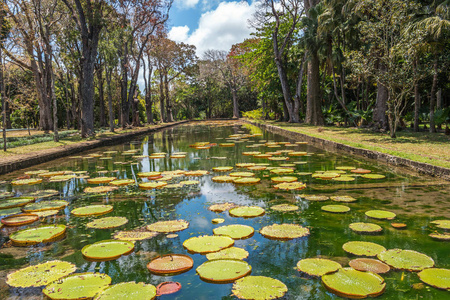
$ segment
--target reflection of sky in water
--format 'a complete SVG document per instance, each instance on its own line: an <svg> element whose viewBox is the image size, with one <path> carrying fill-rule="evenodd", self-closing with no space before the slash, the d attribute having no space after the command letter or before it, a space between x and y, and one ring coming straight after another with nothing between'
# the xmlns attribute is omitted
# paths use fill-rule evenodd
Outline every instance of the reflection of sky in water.
<svg viewBox="0 0 450 300"><path fill-rule="evenodd" d="M201 181L198 187L184 187L179 190L139 191L135 186L123 188L118 192L101 196L88 196L81 194L87 181L79 179L61 183L44 183L38 186L13 187L18 194L43 189L53 188L61 191L60 198L71 201L62 218L48 218L50 223L61 223L69 225L66 239L41 248L32 246L27 253L30 262L36 263L64 255L64 259L75 263L81 272L104 272L111 276L114 283L132 281L156 284L166 281L179 281L182 285L182 290L175 294L161 297L161 299L230 299L232 284L213 284L204 282L195 274L195 268L207 260L205 255L189 254L194 259L194 268L185 273L173 276L157 276L148 272L146 265L154 256L172 253L188 254L182 243L187 239L201 235L212 235L213 228L233 224L251 225L256 233L248 239L235 241L235 246L243 248L250 253L247 262L253 267L252 274L273 277L282 281L290 288L286 299L338 299L325 290L318 279L303 278L294 268L300 259L319 256L334 257L346 264L349 258L342 248L342 244L350 240L372 241L390 248L412 249L431 255L439 267L450 267L447 244L428 239L430 216L408 217L401 214L402 207L397 208L399 222L406 222L411 230L398 231L392 229L387 221L368 220L363 213L374 207L381 209L395 210L388 200L393 197L407 197L412 192L407 183L424 179L400 174L390 168L358 159L326 152L308 145L301 145L292 149L314 153L310 156L292 158L289 162L298 161L308 162L295 168L300 172L312 172L318 170L333 170L336 166L351 165L369 169L387 175L387 179L378 183L397 183L391 194L379 188L358 189L357 184L371 182L358 179L356 183L345 184L340 187L354 187L344 192L357 198L364 197L356 203L347 204L352 210L346 214L333 214L321 212L320 207L333 202L312 202L301 199L297 195L304 192L276 192L269 183L268 171L256 172L264 183L254 186L236 186L229 183L216 183L211 180L213 176L227 174L213 172L208 176L188 178ZM207 150L196 150L188 146L196 142L226 142L223 138L244 129L237 127L182 126L156 133L125 144L101 148L79 154L85 156L89 153L99 153L110 150L124 151L131 149L140 149L142 155L160 152L187 152L186 158L180 159L145 159L135 160L117 153L112 160L80 159L61 159L34 167L27 170L48 169L88 170L92 178L98 176L97 171L118 171L105 176L135 179L139 182L149 180L136 178L139 172L174 170L210 170L215 166L234 166L239 162L261 162L276 166L279 162L256 160L241 154L246 151L275 151L281 148L249 148L245 147L261 140L287 141L288 139L266 132L261 136L229 148L213 147ZM178 233L177 237L168 240L163 233L149 240L136 242L134 253L110 262L87 262L83 258L80 251L83 246L102 240L109 239L115 231L136 229L159 220L183 219L191 223L189 228ZM74 218L69 213L74 208L94 203L108 203L114 206L114 211L107 216L126 216L129 220L128 224L118 229L104 230L87 230L84 224L96 217ZM446 299L446 292L434 289L411 290L411 285L418 282L416 274L405 273L400 281L401 272L392 272L385 276L388 286L382 299L414 299L418 296L430 299ZM294 223L309 227L311 232L310 237L288 241L269 240L261 236L258 231L263 227L274 223ZM232 202L241 205L255 205L266 208L265 216L250 219L230 217L228 212L218 213L209 211L208 207L213 203ZM357 221L372 222L382 225L386 232L379 236L357 235L348 228L348 224ZM335 183L313 179L309 176L300 178L310 187L321 187L325 195L344 194L334 188ZM298 212L284 213L270 211L270 206L282 203L293 203L300 207ZM23 297L27 294L38 295L40 290L24 291L12 290L13 295ZM211 224L212 218L222 218L226 221L221 224ZM307 189L304 193L321 194L320 190ZM11 190L11 186L0 186L0 190ZM16 177L23 174L23 170L10 175ZM175 182L188 179L180 176ZM135 165L120 163L136 161ZM387 196L381 196L377 196L382 190Z"/></svg>

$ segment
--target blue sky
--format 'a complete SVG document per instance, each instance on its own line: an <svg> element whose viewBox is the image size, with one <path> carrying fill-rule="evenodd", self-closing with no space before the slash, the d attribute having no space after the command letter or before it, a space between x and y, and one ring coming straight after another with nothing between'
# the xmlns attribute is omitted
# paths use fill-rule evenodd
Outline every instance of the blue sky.
<svg viewBox="0 0 450 300"><path fill-rule="evenodd" d="M197 48L197 55L201 57L204 51L210 49L225 50L229 50L233 44L238 43L249 37L252 30L248 25L248 19L250 19L256 8L255 0L244 1L218 0L174 0L173 6L170 12L169 24L169 38L178 42L183 42L195 45Z"/></svg>

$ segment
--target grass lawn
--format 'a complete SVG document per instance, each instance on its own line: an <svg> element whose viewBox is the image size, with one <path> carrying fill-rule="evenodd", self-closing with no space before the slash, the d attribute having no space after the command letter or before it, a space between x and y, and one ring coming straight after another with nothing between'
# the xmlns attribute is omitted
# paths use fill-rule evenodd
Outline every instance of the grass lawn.
<svg viewBox="0 0 450 300"><path fill-rule="evenodd" d="M282 122L266 121L255 121L258 122L273 125L291 131L302 133L311 136L333 141L351 146L380 152L397 156L415 161L427 163L432 165L450 168L450 136L447 136L443 133L436 133L401 131L397 132L397 139L390 138L388 132L384 133L374 132L367 129L319 126L312 126L301 124L295 124Z"/></svg>

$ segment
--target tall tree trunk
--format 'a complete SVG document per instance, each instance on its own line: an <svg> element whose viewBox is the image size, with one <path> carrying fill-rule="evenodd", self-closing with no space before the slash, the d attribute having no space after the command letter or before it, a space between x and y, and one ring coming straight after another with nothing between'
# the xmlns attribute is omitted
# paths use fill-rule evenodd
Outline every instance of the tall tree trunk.
<svg viewBox="0 0 450 300"><path fill-rule="evenodd" d="M3 150L5 151L7 150L6 143L6 111L5 102L6 104L5 97L5 92L3 70L3 59L2 46L4 45L0 45L0 94L2 106L2 118L3 124L2 128L3 136ZM0 24L3 24L3 15L2 15Z"/></svg>
<svg viewBox="0 0 450 300"><path fill-rule="evenodd" d="M237 118L238 119L240 117L239 106L237 93L235 88L232 88L233 107L233 118Z"/></svg>
<svg viewBox="0 0 450 300"><path fill-rule="evenodd" d="M51 85L53 105L53 126L54 138L54 142L59 142L58 124L57 109L57 100L55 92L55 82L54 78L55 76L53 70L53 69L50 70L51 74Z"/></svg>
<svg viewBox="0 0 450 300"><path fill-rule="evenodd" d="M129 115L130 104L128 96L128 43L124 42L122 53L121 62L121 71L122 75L121 86L121 119L122 127L125 128L129 125L130 120Z"/></svg>
<svg viewBox="0 0 450 300"><path fill-rule="evenodd" d="M387 100L390 95L388 89L382 83L378 81L377 84L377 93L375 107L373 111L373 122L376 128L387 130L390 127L388 123L388 118L386 113L387 109ZM386 72L386 66L380 63L378 67L381 73Z"/></svg>
<svg viewBox="0 0 450 300"><path fill-rule="evenodd" d="M152 124L154 123L153 118L152 104L152 99L151 78L153 66L150 63L150 55L148 55L148 60L149 64L148 69L148 79L147 81L145 62L143 63L144 73L145 93L146 112L147 122L148 124Z"/></svg>
<svg viewBox="0 0 450 300"><path fill-rule="evenodd" d="M80 79L80 83L81 111L81 133L82 137L87 137L95 134L94 124L94 66L97 53L98 35L89 42L90 46L84 46L83 52L82 65L82 75Z"/></svg>
<svg viewBox="0 0 450 300"><path fill-rule="evenodd" d="M108 102L109 118L109 122L110 132L114 132L114 112L112 102L112 92L111 83L112 69L106 67L106 76L107 86Z"/></svg>
<svg viewBox="0 0 450 300"><path fill-rule="evenodd" d="M417 80L414 85L414 130L415 132L419 132L419 119L420 101L420 95L419 84Z"/></svg>
<svg viewBox="0 0 450 300"><path fill-rule="evenodd" d="M305 122L312 125L323 125L324 123L321 106L320 87L320 78L319 59L317 51L310 51L310 60L308 63L307 93L307 100L306 115Z"/></svg>
<svg viewBox="0 0 450 300"><path fill-rule="evenodd" d="M164 85L165 91L166 107L167 111L166 114L167 122L173 122L172 107L172 105L170 101L169 84L168 79L168 72L169 71L165 70L164 75Z"/></svg>
<svg viewBox="0 0 450 300"><path fill-rule="evenodd" d="M436 129L434 119L435 108L436 102L436 94L437 90L438 74L437 66L438 62L436 58L434 61L433 67L434 71L430 98L430 125L429 132L431 133L435 133Z"/></svg>
<svg viewBox="0 0 450 300"><path fill-rule="evenodd" d="M166 122L165 107L164 103L165 99L164 92L164 77L162 73L161 69L159 70L160 84L160 108L161 120L162 122Z"/></svg>
<svg viewBox="0 0 450 300"><path fill-rule="evenodd" d="M100 110L99 112L100 114L99 119L100 123L100 127L105 127L106 125L105 105L104 102L104 90L103 69L103 65L101 61L100 61L98 66L97 73L98 88L99 96L99 106Z"/></svg>

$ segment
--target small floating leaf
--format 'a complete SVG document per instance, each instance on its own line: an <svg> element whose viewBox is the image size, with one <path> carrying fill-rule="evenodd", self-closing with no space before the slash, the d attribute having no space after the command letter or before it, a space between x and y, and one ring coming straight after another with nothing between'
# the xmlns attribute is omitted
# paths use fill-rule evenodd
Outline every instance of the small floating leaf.
<svg viewBox="0 0 450 300"><path fill-rule="evenodd" d="M230 247L234 244L234 240L227 236L209 236L205 235L203 236L193 237L188 239L183 242L183 246L188 250L192 252L204 254L214 252Z"/></svg>
<svg viewBox="0 0 450 300"><path fill-rule="evenodd" d="M248 238L254 234L254 229L250 226L245 225L233 224L234 225L229 225L223 226L216 228L212 229L215 235L223 235L231 237L233 239L244 239Z"/></svg>
<svg viewBox="0 0 450 300"><path fill-rule="evenodd" d="M418 273L419 279L425 283L434 287L440 289L450 290L450 269L436 268L430 268L428 269L422 270L422 271Z"/></svg>
<svg viewBox="0 0 450 300"><path fill-rule="evenodd" d="M44 286L52 282L70 274L76 271L76 267L74 264L64 261L55 260L49 261L40 264L27 267L16 271L12 273L8 274L6 282L9 286L14 287L26 288L31 287L37 287Z"/></svg>
<svg viewBox="0 0 450 300"><path fill-rule="evenodd" d="M358 241L349 241L342 246L343 250L351 254L359 256L367 256L369 257L376 256L380 253L387 250L386 249L386 248L382 246L375 243L370 242Z"/></svg>
<svg viewBox="0 0 450 300"><path fill-rule="evenodd" d="M43 290L44 294L51 299L89 299L93 297L98 293L106 288L111 283L111 279L107 274L93 273L76 273L55 281L46 286Z"/></svg>
<svg viewBox="0 0 450 300"><path fill-rule="evenodd" d="M138 283L134 282L123 282L110 286L101 292L94 300L105 300L134 299L141 299L150 300L156 298L157 290L155 286L150 284L145 284L142 282Z"/></svg>
<svg viewBox="0 0 450 300"><path fill-rule="evenodd" d="M232 291L233 295L240 299L267 300L275 299L283 297L288 290L287 286L279 280L263 276L247 276L238 280L233 284Z"/></svg>
<svg viewBox="0 0 450 300"><path fill-rule="evenodd" d="M156 288L157 292L157 296L172 294L178 291L182 288L181 284L178 282L174 282L170 281L168 282L163 282L159 284L158 285Z"/></svg>
<svg viewBox="0 0 450 300"><path fill-rule="evenodd" d="M261 229L260 232L264 237L275 239L293 239L302 237L310 235L309 229L297 224L274 224L272 225L266 226Z"/></svg>
<svg viewBox="0 0 450 300"><path fill-rule="evenodd" d="M434 267L434 260L430 257L426 255L416 251L411 250L393 249L388 250L377 254L377 258L394 268L402 270L416 271L420 271L424 269Z"/></svg>
<svg viewBox="0 0 450 300"><path fill-rule="evenodd" d="M84 258L89 260L100 261L107 261L116 259L123 255L126 255L134 251L134 243L129 241L109 240L103 240L83 247L81 251Z"/></svg>
<svg viewBox="0 0 450 300"><path fill-rule="evenodd" d="M148 270L155 274L173 274L185 272L189 270L193 267L193 261L191 257L187 255L179 254L168 254L163 256L157 257L151 260L147 265Z"/></svg>
<svg viewBox="0 0 450 300"><path fill-rule="evenodd" d="M328 259L316 258L306 258L308 259L303 259L298 262L297 265L298 270L307 274L311 276L315 276L320 277L326 274L334 272L343 267L340 264L334 261Z"/></svg>
<svg viewBox="0 0 450 300"><path fill-rule="evenodd" d="M377 274L370 272L363 272L355 270L351 268L343 268L334 273L322 276L322 281L326 288L335 294L339 296L358 299L364 298L369 296L374 297L381 295L385 291L386 284L383 278Z"/></svg>
<svg viewBox="0 0 450 300"><path fill-rule="evenodd" d="M214 224L220 224L224 222L225 220L222 218L215 218L210 221Z"/></svg>
<svg viewBox="0 0 450 300"><path fill-rule="evenodd" d="M227 282L231 282L250 274L252 269L250 265L246 262L242 260L230 259L218 259L216 260L210 260L205 262L196 269L196 271L200 277L200 278L209 282L220 283Z"/></svg>
<svg viewBox="0 0 450 300"><path fill-rule="evenodd" d="M230 247L225 249L224 249L217 252L211 253L206 254L206 258L209 260L222 259L239 259L241 260L246 258L249 256L249 252L244 249L235 247Z"/></svg>
<svg viewBox="0 0 450 300"><path fill-rule="evenodd" d="M157 232L163 233L176 232L184 230L188 228L190 223L184 220L170 220L168 221L161 221L151 224L147 226L147 230Z"/></svg>

